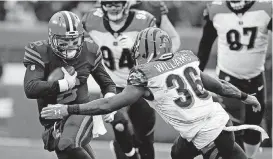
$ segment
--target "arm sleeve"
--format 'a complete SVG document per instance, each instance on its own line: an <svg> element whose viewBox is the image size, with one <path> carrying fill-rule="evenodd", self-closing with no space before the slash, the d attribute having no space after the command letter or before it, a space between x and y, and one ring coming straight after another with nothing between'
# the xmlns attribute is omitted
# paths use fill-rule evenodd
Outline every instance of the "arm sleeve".
<svg viewBox="0 0 273 159"><path fill-rule="evenodd" d="M213 25L213 23L207 16L206 19L206 23L203 29L203 34L199 44L198 53L197 55L200 60L200 63L199 68L203 71L208 61L212 46L217 36L217 32Z"/></svg>
<svg viewBox="0 0 273 159"><path fill-rule="evenodd" d="M27 65L26 68L27 68L25 73L24 82L24 90L27 97L28 98L32 99L36 99L41 98L46 96L57 95L58 92L59 94L59 86L57 81L53 82L51 82L43 81L44 77L44 69L37 65L33 64L31 65Z"/></svg>
<svg viewBox="0 0 273 159"><path fill-rule="evenodd" d="M214 78L213 78L206 74L202 72L201 73L201 79L205 89L212 92L225 97L232 98L241 99L241 96L242 92L236 87L230 83L223 80L218 80Z"/></svg>
<svg viewBox="0 0 273 159"><path fill-rule="evenodd" d="M97 66L91 73L94 79L100 87L102 94L104 95L109 92L117 93L116 92L116 86L115 84L109 75L106 71L104 67L101 62L97 65Z"/></svg>
<svg viewBox="0 0 273 159"><path fill-rule="evenodd" d="M133 68L130 72L129 76L128 77L127 84L130 85L136 86L147 87L148 83L148 80L143 71L139 69L135 68Z"/></svg>

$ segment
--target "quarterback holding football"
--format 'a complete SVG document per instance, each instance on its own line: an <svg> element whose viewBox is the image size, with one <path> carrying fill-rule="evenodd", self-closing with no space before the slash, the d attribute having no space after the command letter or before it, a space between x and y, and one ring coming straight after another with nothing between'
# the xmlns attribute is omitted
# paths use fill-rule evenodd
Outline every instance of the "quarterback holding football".
<svg viewBox="0 0 273 159"><path fill-rule="evenodd" d="M61 11L54 14L51 18L48 24L48 39L29 43L25 48L24 63L26 70L24 80L24 88L27 98L32 99L37 99L39 114L43 108L49 104L64 103L62 104L83 103L90 102L90 98L87 85L87 79L90 73L99 85L103 95L108 96L115 94L116 90L115 85L101 63L102 55L98 45L93 42L85 33L79 18L74 13L66 11ZM92 140L92 135L103 134L106 132L96 132L96 124L95 120L99 120L98 116L75 116L73 115L62 119L52 120L46 120L40 117L40 122L45 129L42 136L44 144L44 148L49 151L54 151L59 159L93 159L94 156L88 143ZM56 114L61 113L56 111Z"/></svg>

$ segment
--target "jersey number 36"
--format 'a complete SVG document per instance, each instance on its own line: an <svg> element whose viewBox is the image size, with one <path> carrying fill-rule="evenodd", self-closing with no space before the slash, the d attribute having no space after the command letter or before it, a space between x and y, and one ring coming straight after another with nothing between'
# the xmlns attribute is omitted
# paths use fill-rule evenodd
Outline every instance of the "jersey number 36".
<svg viewBox="0 0 273 159"><path fill-rule="evenodd" d="M185 78L189 84L193 91L187 88L187 85L184 80L180 75L176 74L170 74L166 79L166 84L168 89L172 89L176 87L176 82L178 86L177 86L176 90L177 92L180 97L174 100L174 103L178 106L182 108L190 108L194 103L194 98L193 94L194 94L200 99L206 99L210 96L208 92L207 91L203 89L203 85L199 75L198 74L196 70L192 67L188 67L184 70L183 74Z"/></svg>

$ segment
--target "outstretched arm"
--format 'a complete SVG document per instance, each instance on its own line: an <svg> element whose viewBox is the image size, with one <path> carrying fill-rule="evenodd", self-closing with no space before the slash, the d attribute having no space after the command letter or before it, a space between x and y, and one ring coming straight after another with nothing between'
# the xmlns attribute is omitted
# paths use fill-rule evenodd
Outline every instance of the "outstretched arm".
<svg viewBox="0 0 273 159"><path fill-rule="evenodd" d="M213 78L206 74L202 72L201 73L201 79L203 83L205 89L206 89L219 95L226 97L239 99L246 104L250 105L254 108L253 109L254 112L259 111L261 110L261 106L256 97L251 95L247 95L247 94L241 91L236 87L230 83L223 80L218 80L214 78Z"/></svg>
<svg viewBox="0 0 273 159"><path fill-rule="evenodd" d="M54 119L61 118L65 116L70 114L83 115L96 115L107 114L111 112L127 106L130 105L135 102L144 94L146 88L142 87L129 85L125 87L125 88L122 92L114 96L107 98L103 98L92 101L88 103L82 104L68 105L57 105L50 106L43 108L43 109L41 113L41 117L48 119Z"/></svg>
<svg viewBox="0 0 273 159"><path fill-rule="evenodd" d="M205 89L215 93L222 96L231 98L242 99L246 99L247 95L248 94L246 94L238 89L238 88L234 86L230 83L227 82L223 80L218 80L210 76L205 73L201 72L201 79L203 83Z"/></svg>

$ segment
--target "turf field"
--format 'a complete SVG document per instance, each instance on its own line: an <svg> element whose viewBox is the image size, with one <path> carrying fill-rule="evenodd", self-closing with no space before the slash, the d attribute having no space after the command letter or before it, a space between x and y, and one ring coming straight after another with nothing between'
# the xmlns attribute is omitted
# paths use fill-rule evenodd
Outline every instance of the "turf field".
<svg viewBox="0 0 273 159"><path fill-rule="evenodd" d="M1 159L56 159L55 153L51 153L44 150L43 149L42 141L40 140L17 139L12 138L0 138L0 149ZM97 159L114 159L113 155L110 149L109 148L109 142L107 141L92 141L91 144L95 152ZM169 151L170 153L171 144L156 143L155 145L156 155L156 159L170 159ZM256 159L271 159L272 157L272 149L267 148L263 148L258 154ZM201 159L203 158L199 156L195 159Z"/></svg>

